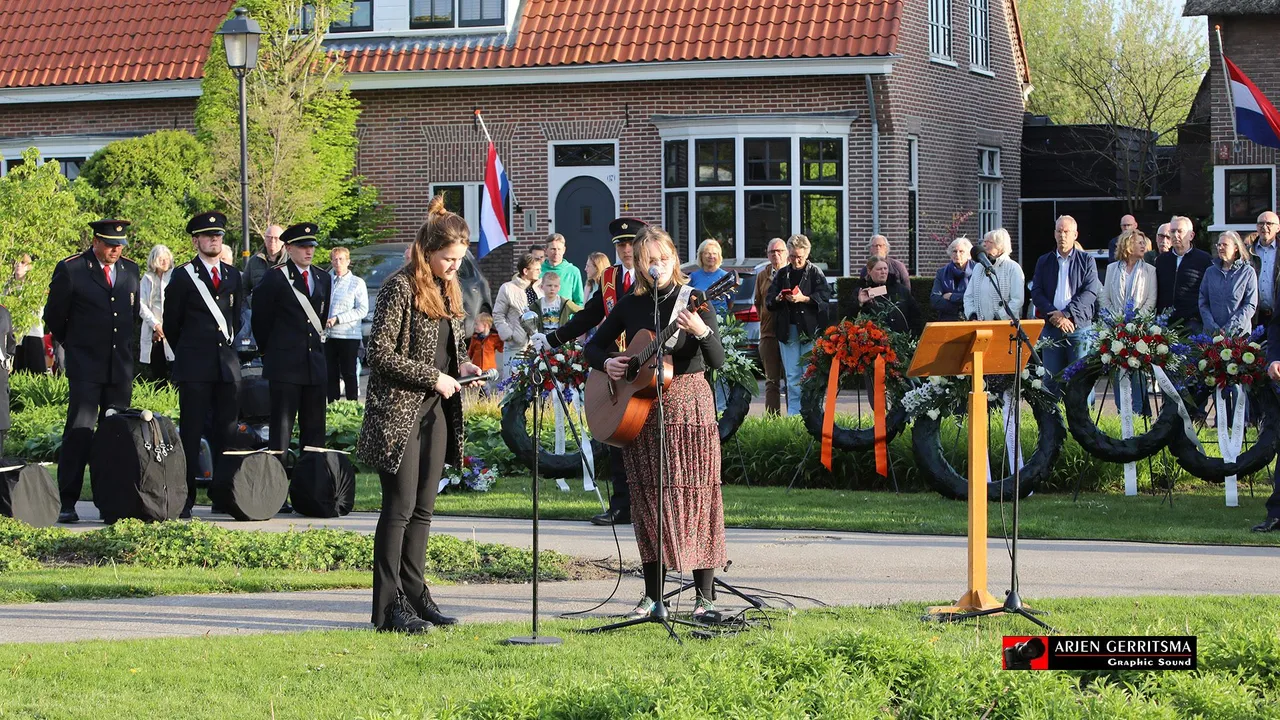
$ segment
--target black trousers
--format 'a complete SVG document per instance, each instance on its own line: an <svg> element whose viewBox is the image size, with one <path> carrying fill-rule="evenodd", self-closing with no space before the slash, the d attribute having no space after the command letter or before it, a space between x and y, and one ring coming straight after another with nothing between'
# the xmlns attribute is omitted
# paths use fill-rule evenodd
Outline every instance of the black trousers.
<svg viewBox="0 0 1280 720"><path fill-rule="evenodd" d="M332 402L341 399L339 379L345 383L345 395L347 400L358 400L357 356L361 341L357 339L340 339L328 338L325 343L325 351L328 373L328 400Z"/></svg>
<svg viewBox="0 0 1280 720"><path fill-rule="evenodd" d="M20 342L19 348L15 354L14 371L24 371L36 374L44 374L48 372L44 346L42 338L33 336L24 336Z"/></svg>
<svg viewBox="0 0 1280 720"><path fill-rule="evenodd" d="M326 407L324 386L320 384L307 385L270 381L269 388L271 407L269 449L287 451L290 444L295 418L299 427L300 447L310 446L323 447L326 441L325 416Z"/></svg>
<svg viewBox="0 0 1280 720"><path fill-rule="evenodd" d="M169 376L169 366L167 358L164 351L164 346L163 342L155 342L152 347L152 351L147 363L143 366L146 379L153 381L168 382Z"/></svg>
<svg viewBox="0 0 1280 720"><path fill-rule="evenodd" d="M629 487L624 463L622 459L621 448L610 448L610 460L612 479L612 490L610 498L610 510L629 514L631 502Z"/></svg>
<svg viewBox="0 0 1280 720"><path fill-rule="evenodd" d="M206 429L206 422L212 415L212 424L207 437L214 465L235 433L238 414L238 382L185 382L179 384L179 394L181 423L179 430L184 451L187 461L187 499L184 509L190 511L195 502L196 490L195 478L200 450L201 439Z"/></svg>
<svg viewBox="0 0 1280 720"><path fill-rule="evenodd" d="M1280 518L1280 466L1278 466L1275 476L1273 478L1273 491L1265 503L1268 518Z"/></svg>
<svg viewBox="0 0 1280 720"><path fill-rule="evenodd" d="M439 396L433 395L420 406L397 473L378 472L382 491L381 511L374 538L374 568L372 621L377 628L384 625L388 606L400 591L410 598L417 598L425 588L424 572L428 538L448 443L446 417Z"/></svg>
<svg viewBox="0 0 1280 720"><path fill-rule="evenodd" d="M99 422L108 407L127 408L131 402L132 381L116 383L98 383L71 379L69 383L69 403L59 460L58 477L62 511L73 511L82 491L85 466L88 460L95 424Z"/></svg>

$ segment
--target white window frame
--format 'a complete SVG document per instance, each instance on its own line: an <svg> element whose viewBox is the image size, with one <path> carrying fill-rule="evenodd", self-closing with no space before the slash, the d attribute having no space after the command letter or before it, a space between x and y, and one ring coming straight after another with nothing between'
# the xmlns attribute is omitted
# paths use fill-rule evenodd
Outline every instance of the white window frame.
<svg viewBox="0 0 1280 720"><path fill-rule="evenodd" d="M658 166L663 169L662 212L666 213L666 195L683 191L688 197L686 220L689 236L686 259L693 259L700 240L697 236L697 192L733 192L735 201L734 257L725 257L726 265L746 265L748 260L764 260L745 256L746 214L746 195L755 192L789 191L791 235L801 232L801 194L805 192L839 193L841 212L840 231L842 240L839 247L835 267L827 267L826 274L830 277L846 275L849 261L849 187L850 177L849 154L849 131L853 118L846 116L792 118L783 116L762 117L700 118L664 118L656 121L662 142L658 144ZM745 143L746 139L790 139L790 182L784 185L746 185ZM698 186L697 181L696 141L718 139L735 141L735 184L719 186ZM841 182L832 186L802 183L801 142L805 140L837 140L841 142ZM686 187L668 189L665 184L665 141L684 140L689 141Z"/></svg>
<svg viewBox="0 0 1280 720"><path fill-rule="evenodd" d="M109 143L128 138L121 136L74 136L72 137L35 137L13 140L0 145L0 175L7 174L10 161L19 160L27 149L34 147L39 151L41 162L82 158L86 160Z"/></svg>
<svg viewBox="0 0 1280 720"><path fill-rule="evenodd" d="M908 228L911 224L910 219L914 213L915 221L915 237L911 238L910 259L913 267L909 268L914 273L918 271L919 263L919 243L921 234L919 208L920 203L919 184L919 137L915 135L907 135L908 170ZM914 192L914 198L910 194Z"/></svg>
<svg viewBox="0 0 1280 720"><path fill-rule="evenodd" d="M979 237L983 237L988 232L1002 226L1003 194L1003 180L1000 167L1000 148L985 146L978 146L978 194L977 198ZM984 197L990 193L990 207L984 207Z"/></svg>
<svg viewBox="0 0 1280 720"><path fill-rule="evenodd" d="M373 7L373 29L369 31L331 32L326 34L326 39L340 42L345 40L365 38L451 36L468 35L489 35L509 33L515 25L521 7L524 3L519 0L504 0L503 16L504 20L502 24L478 26L459 26L459 13L455 11L453 27L414 29L410 27L411 9L409 0L376 0Z"/></svg>
<svg viewBox="0 0 1280 720"><path fill-rule="evenodd" d="M481 189L484 182L469 181L447 182L442 181L429 183L429 197L434 197L437 193L437 187L454 187L461 186L463 190L463 208L462 217L467 223L470 230L472 243L479 243L479 224ZM508 232L513 235L514 231L509 227Z"/></svg>
<svg viewBox="0 0 1280 720"><path fill-rule="evenodd" d="M1213 170L1213 224L1208 227L1208 231L1219 232L1228 230L1241 231L1252 231L1256 229L1256 224L1251 222L1247 224L1235 223L1228 224L1226 220L1226 185L1225 176L1228 171L1259 170L1268 170L1271 174L1271 199L1270 206L1273 210L1276 206L1277 186L1277 165L1216 165Z"/></svg>
<svg viewBox="0 0 1280 720"><path fill-rule="evenodd" d="M974 73L993 75L991 68L990 5L991 0L969 0L970 69Z"/></svg>
<svg viewBox="0 0 1280 720"><path fill-rule="evenodd" d="M603 182L612 194L615 208L615 217L621 216L622 212L619 204L620 192L619 168L620 144L617 139L593 139L581 140L548 141L546 163L547 171L547 213L549 232L557 232L556 226L557 220L555 210L559 192L568 183L578 177L593 177ZM614 148L614 164L610 166L558 166L555 161L555 150L557 146L568 145L597 145L613 144Z"/></svg>
<svg viewBox="0 0 1280 720"><path fill-rule="evenodd" d="M928 0L928 10L927 23L929 42L929 56L931 61L940 62L944 64L954 65L954 47L952 9L952 0Z"/></svg>

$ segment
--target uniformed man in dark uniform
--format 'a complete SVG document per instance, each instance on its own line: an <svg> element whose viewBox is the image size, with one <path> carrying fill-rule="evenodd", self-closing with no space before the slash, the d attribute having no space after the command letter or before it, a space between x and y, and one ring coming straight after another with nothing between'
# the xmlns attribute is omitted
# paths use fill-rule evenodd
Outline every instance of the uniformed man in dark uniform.
<svg viewBox="0 0 1280 720"><path fill-rule="evenodd" d="M289 259L269 272L254 290L252 325L254 335L263 356L263 375L269 382L271 405L269 449L287 451L296 416L301 446L324 446L326 438L325 424L327 367L324 351L324 319L328 316L331 282L329 274L312 266L317 226L313 223L300 223L288 227L282 235Z"/></svg>
<svg viewBox="0 0 1280 720"><path fill-rule="evenodd" d="M637 232L647 224L634 218L619 218L610 223L609 228L620 263L609 268L601 279L601 290L593 294L584 307L559 329L545 335L538 333L531 337L534 350L550 350L578 337L599 325L622 297L632 292L635 276L633 243ZM630 524L630 493L620 451L615 450L611 462L613 485L609 510L590 519L596 525ZM626 348L620 341L620 349Z"/></svg>
<svg viewBox="0 0 1280 720"><path fill-rule="evenodd" d="M193 217L186 227L197 253L193 260L175 269L165 293L163 326L175 355L171 365L171 377L179 390L182 444L188 461L188 495L181 518L190 518L196 495L195 472L202 434L211 411L213 420L208 440L211 453L216 462L234 434L237 420L240 364L232 343L236 333L244 301L241 274L235 267L220 260L226 223L225 215L219 212L207 212Z"/></svg>
<svg viewBox="0 0 1280 720"><path fill-rule="evenodd" d="M122 256L128 222L121 220L102 220L90 224L94 232L90 249L60 261L54 269L44 313L44 324L64 349L66 375L69 381L69 404L58 469L61 504L60 523L78 522L75 504L80 496L94 428L108 407L127 408L130 403L135 360L132 349L134 321L139 311L139 267Z"/></svg>

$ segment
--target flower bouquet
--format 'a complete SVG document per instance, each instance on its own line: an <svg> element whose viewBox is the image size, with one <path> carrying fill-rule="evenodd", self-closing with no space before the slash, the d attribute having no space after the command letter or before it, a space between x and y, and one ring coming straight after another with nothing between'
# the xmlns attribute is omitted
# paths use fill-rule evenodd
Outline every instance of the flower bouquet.
<svg viewBox="0 0 1280 720"><path fill-rule="evenodd" d="M1260 327L1248 336L1233 336L1220 333L1213 336L1203 335L1192 336L1190 340L1195 349L1192 356L1196 369L1192 374L1200 384L1211 389L1224 389L1230 386L1242 385L1247 387L1266 382L1266 362L1265 351L1262 341L1266 333L1266 327Z"/></svg>
<svg viewBox="0 0 1280 720"><path fill-rule="evenodd" d="M465 456L461 467L446 466L441 482L441 490L451 486L458 486L462 489L478 492L486 492L490 490L497 480L496 470L487 466L481 458L474 456Z"/></svg>
<svg viewBox="0 0 1280 720"><path fill-rule="evenodd" d="M586 383L587 364L582 350L577 344L566 344L553 353L546 353L547 363L552 371L548 373L537 356L519 356L511 362L511 375L498 384L498 389L505 393L503 405L514 395L519 394L528 402L534 399L533 367L535 363L542 372L540 387L535 388L542 398L549 397L557 381L565 392L565 401L571 403Z"/></svg>

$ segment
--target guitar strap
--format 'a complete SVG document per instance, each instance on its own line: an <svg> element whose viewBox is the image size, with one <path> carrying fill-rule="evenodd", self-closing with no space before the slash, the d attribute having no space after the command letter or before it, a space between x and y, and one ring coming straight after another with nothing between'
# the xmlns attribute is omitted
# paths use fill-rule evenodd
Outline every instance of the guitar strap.
<svg viewBox="0 0 1280 720"><path fill-rule="evenodd" d="M204 303L212 315L220 332L228 344L232 345L232 336L227 327L224 316L211 295L207 287L200 278L193 262L186 265L188 272Z"/></svg>
<svg viewBox="0 0 1280 720"><path fill-rule="evenodd" d="M690 297L694 289L691 284L686 283L685 285L681 286L678 297L668 320L668 325L675 324L680 311L686 308ZM665 343L667 350L674 348L680 333L676 331Z"/></svg>

